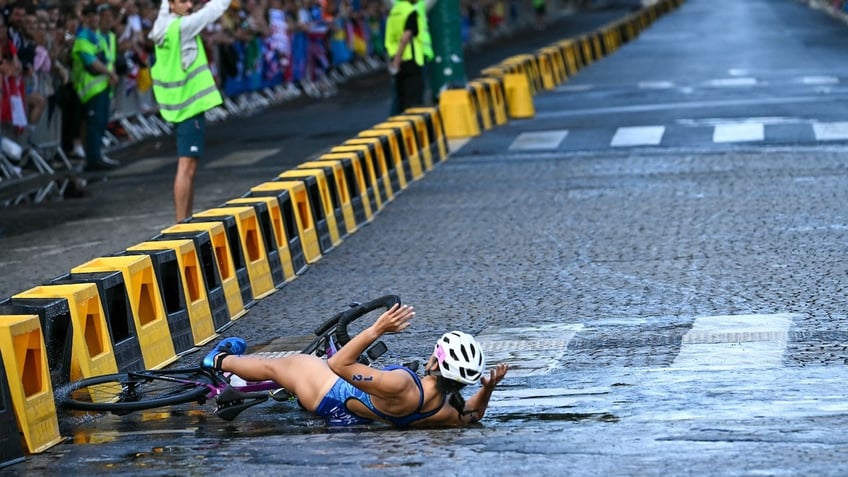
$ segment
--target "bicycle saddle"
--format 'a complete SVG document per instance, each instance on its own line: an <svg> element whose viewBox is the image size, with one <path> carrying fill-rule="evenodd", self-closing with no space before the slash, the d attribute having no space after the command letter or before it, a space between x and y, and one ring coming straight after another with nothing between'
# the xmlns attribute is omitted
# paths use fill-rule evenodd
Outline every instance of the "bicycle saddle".
<svg viewBox="0 0 848 477"><path fill-rule="evenodd" d="M227 421L231 421L237 417L243 411L248 408L268 400L268 392L254 393L244 393L239 391L228 385L216 398L217 407L214 413L219 417Z"/></svg>

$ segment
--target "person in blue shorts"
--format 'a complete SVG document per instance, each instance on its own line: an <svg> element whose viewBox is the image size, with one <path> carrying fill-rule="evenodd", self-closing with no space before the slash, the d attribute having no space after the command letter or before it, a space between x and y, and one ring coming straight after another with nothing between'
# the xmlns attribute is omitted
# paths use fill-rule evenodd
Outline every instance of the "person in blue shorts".
<svg viewBox="0 0 848 477"><path fill-rule="evenodd" d="M411 306L397 304L385 312L368 328L356 336L327 360L312 355L300 354L277 358L242 356L248 346L242 338L227 338L217 345L203 360L202 367L233 373L248 381L272 380L295 395L303 408L323 418L331 425L353 425L378 421L401 427L458 427L476 422L483 418L493 391L509 370L507 364L498 364L485 376L485 359L480 345L471 335L458 331L450 331L439 338L425 367L425 376L419 377L412 369L394 365L378 370L358 362L359 356L384 333L398 333L407 328L415 314ZM482 387L466 401L460 394L462 387L480 382Z"/></svg>

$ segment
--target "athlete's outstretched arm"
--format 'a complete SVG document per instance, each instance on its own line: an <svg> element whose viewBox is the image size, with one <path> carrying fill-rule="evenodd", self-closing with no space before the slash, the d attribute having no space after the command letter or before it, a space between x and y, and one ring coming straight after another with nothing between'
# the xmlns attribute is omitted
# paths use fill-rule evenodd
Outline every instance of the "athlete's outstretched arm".
<svg viewBox="0 0 848 477"><path fill-rule="evenodd" d="M463 425L474 423L482 419L485 414L491 396L497 384L501 381L508 371L508 365L500 362L495 368L490 371L489 377L483 377L481 381L482 386L481 389L466 401L465 411L460 418Z"/></svg>
<svg viewBox="0 0 848 477"><path fill-rule="evenodd" d="M382 314L372 325L355 336L328 360L329 367L339 376L358 388L370 394L383 397L392 396L412 383L406 373L394 373L381 371L362 364L358 362L360 355L383 334L400 332L410 325L410 321L414 316L414 312L411 306L396 304Z"/></svg>

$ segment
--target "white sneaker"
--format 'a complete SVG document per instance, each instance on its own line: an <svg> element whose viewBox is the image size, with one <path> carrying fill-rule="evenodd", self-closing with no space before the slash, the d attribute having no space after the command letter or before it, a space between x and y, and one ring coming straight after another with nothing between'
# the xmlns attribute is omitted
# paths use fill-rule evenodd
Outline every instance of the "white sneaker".
<svg viewBox="0 0 848 477"><path fill-rule="evenodd" d="M80 146L79 144L74 146L73 150L71 152L70 156L76 158L85 158L85 153L84 149L81 144Z"/></svg>

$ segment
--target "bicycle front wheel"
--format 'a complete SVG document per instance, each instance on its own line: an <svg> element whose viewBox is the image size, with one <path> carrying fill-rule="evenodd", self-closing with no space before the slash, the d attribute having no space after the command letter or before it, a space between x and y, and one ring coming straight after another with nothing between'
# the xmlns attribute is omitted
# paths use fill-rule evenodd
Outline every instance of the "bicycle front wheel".
<svg viewBox="0 0 848 477"><path fill-rule="evenodd" d="M86 411L125 413L192 402L204 403L209 390L208 385L213 384L213 378L198 370L147 370L143 371L120 373L86 378L69 384L61 389L58 396L61 406L67 409Z"/></svg>

